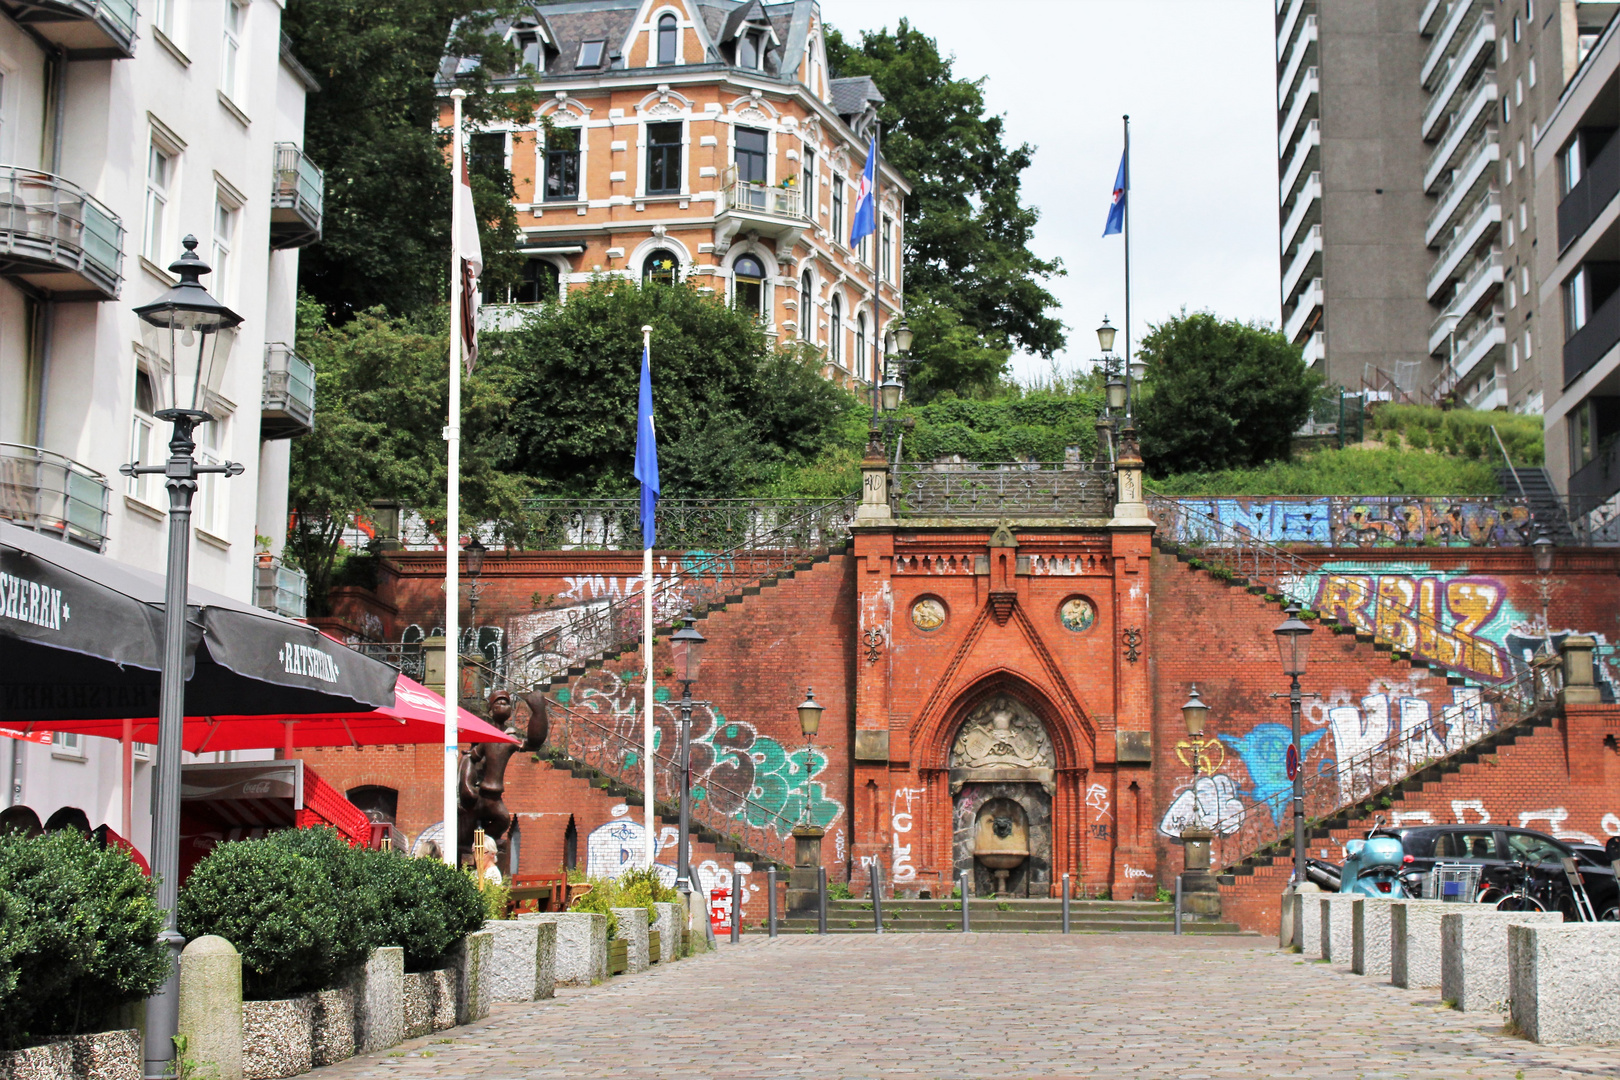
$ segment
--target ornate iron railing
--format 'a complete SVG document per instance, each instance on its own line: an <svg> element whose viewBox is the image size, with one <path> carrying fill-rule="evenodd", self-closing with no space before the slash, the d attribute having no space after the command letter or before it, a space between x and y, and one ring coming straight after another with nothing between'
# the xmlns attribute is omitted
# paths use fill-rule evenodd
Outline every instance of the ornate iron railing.
<svg viewBox="0 0 1620 1080"><path fill-rule="evenodd" d="M426 683L426 652L422 641L412 642L360 642L349 644L349 648L395 667L408 677L420 683ZM470 658L463 657L466 663Z"/></svg>
<svg viewBox="0 0 1620 1080"><path fill-rule="evenodd" d="M895 516L907 518L983 518L1028 517L1110 518L1115 484L1111 462L1037 462L940 464L900 463L891 471Z"/></svg>
<svg viewBox="0 0 1620 1080"><path fill-rule="evenodd" d="M1510 547L1527 545L1534 537L1531 506L1520 496L1383 496L1325 495L1317 496L1266 496L1156 497L1157 537L1175 543L1202 539L1204 519L1216 520L1237 534L1272 543L1343 547L1451 546Z"/></svg>
<svg viewBox="0 0 1620 1080"><path fill-rule="evenodd" d="M767 544L779 547L787 539L792 547L826 546L846 538L853 516L849 500L720 498L659 500L654 517L657 547L669 550L720 549L728 552ZM640 549L642 542L639 498L582 500L539 498L527 500L510 527L524 548L539 550L567 548Z"/></svg>
<svg viewBox="0 0 1620 1080"><path fill-rule="evenodd" d="M691 819L694 826L707 828L739 843L754 854L788 867L793 861L792 830L798 822L708 777L695 777ZM643 786L642 741L612 727L588 711L552 701L547 703L550 722L547 746L639 792ZM683 779L678 760L672 755L654 752L655 789L667 792L670 806L676 803ZM662 745L673 745L673 723L661 722L660 737Z"/></svg>

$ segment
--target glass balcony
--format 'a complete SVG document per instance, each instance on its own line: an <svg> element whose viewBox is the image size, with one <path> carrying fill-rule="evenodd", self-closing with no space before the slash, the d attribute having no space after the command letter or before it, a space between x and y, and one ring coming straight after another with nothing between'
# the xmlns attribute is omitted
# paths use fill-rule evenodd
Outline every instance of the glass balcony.
<svg viewBox="0 0 1620 1080"><path fill-rule="evenodd" d="M59 454L24 444L0 442L0 519L99 552L105 550L108 527L110 491L105 475Z"/></svg>
<svg viewBox="0 0 1620 1080"><path fill-rule="evenodd" d="M271 248L282 249L302 247L319 241L322 235L324 188L324 172L310 161L295 143L276 143L271 204Z"/></svg>
<svg viewBox="0 0 1620 1080"><path fill-rule="evenodd" d="M284 343L269 343L266 348L263 382L260 438L268 440L293 438L313 431L315 408L315 372L312 365Z"/></svg>
<svg viewBox="0 0 1620 1080"><path fill-rule="evenodd" d="M125 59L133 58L136 27L136 0L0 0L0 8L35 35L66 51L68 60Z"/></svg>
<svg viewBox="0 0 1620 1080"><path fill-rule="evenodd" d="M0 166L0 275L19 279L57 300L110 300L119 298L124 230L120 220L112 211L71 182L49 173L11 166Z"/></svg>
<svg viewBox="0 0 1620 1080"><path fill-rule="evenodd" d="M256 606L289 618L302 619L306 617L307 601L307 578L303 571L286 566L281 560L266 553L259 553L254 568L254 593Z"/></svg>

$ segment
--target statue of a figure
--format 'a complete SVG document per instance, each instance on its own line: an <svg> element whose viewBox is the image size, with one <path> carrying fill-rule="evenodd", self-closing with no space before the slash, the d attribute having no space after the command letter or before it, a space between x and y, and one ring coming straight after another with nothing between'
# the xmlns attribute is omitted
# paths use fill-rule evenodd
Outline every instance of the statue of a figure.
<svg viewBox="0 0 1620 1080"><path fill-rule="evenodd" d="M504 776L509 759L518 752L537 752L544 742L549 727L544 694L537 692L524 697L531 715L519 743L477 743L461 757L458 770L458 855L471 855L474 831L480 827L496 843L501 856L505 857L513 816L504 804ZM518 735L513 698L509 691L495 690L489 698L490 722L510 734Z"/></svg>
<svg viewBox="0 0 1620 1080"><path fill-rule="evenodd" d="M973 769L1002 767L1011 768L1050 768L1054 762L1050 743L1038 722L1018 712L1009 700L1000 698L977 711L964 726L955 743L951 757L952 767Z"/></svg>

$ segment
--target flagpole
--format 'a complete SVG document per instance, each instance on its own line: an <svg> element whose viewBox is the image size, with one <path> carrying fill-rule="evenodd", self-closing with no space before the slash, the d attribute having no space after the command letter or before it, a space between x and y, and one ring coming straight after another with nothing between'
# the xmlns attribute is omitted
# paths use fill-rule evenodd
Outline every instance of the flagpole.
<svg viewBox="0 0 1620 1080"><path fill-rule="evenodd" d="M459 644L459 480L461 387L462 277L460 262L458 215L460 200L455 191L462 171L461 121L464 90L454 89L450 95L453 105L452 142L452 200L450 298L449 401L447 423L443 433L448 446L446 523L444 533L446 572L443 798L443 857L452 869L458 865L457 776L459 760L458 706L460 677Z"/></svg>
<svg viewBox="0 0 1620 1080"><path fill-rule="evenodd" d="M655 773L654 764L654 693L655 685L653 653L654 602L653 591L653 547L644 542L642 594L643 602L643 659L644 681L643 725L644 729L643 776L645 849L648 869L654 865L656 853L654 826ZM644 341L644 356L650 357L651 325L644 325L642 329Z"/></svg>
<svg viewBox="0 0 1620 1080"><path fill-rule="evenodd" d="M1125 290L1125 315L1124 324L1125 346L1125 378L1127 390L1127 419L1134 419L1134 389L1131 371L1131 337L1130 296L1131 292L1129 222L1131 214L1130 197L1130 148L1129 117L1127 113L1123 117L1124 139L1124 174L1123 225Z"/></svg>
<svg viewBox="0 0 1620 1080"><path fill-rule="evenodd" d="M873 217L871 234L873 251L872 261L873 281L872 358L871 378L875 425L879 416L880 393L879 352L879 331L881 300L880 270L879 266L881 241L880 178L881 160L881 122L874 117L872 152L878 160L873 169L872 197Z"/></svg>

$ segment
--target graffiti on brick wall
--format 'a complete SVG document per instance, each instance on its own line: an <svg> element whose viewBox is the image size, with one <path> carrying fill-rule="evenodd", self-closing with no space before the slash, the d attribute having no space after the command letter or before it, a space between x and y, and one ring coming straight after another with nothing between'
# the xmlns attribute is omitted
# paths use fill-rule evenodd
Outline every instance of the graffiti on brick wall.
<svg viewBox="0 0 1620 1080"><path fill-rule="evenodd" d="M1177 795L1159 822L1158 831L1165 836L1178 836L1187 828L1197 823L1226 835L1237 832L1243 824L1246 810L1235 781L1228 774L1218 773L1213 775L1199 775Z"/></svg>
<svg viewBox="0 0 1620 1080"><path fill-rule="evenodd" d="M892 869L893 879L896 883L916 880L917 872L912 855L913 847L912 836L915 826L916 807L927 789L899 787L894 791L891 817L892 835Z"/></svg>
<svg viewBox="0 0 1620 1080"><path fill-rule="evenodd" d="M1089 813L1088 829L1091 839L1106 840L1111 838L1113 820L1112 818L1110 794L1107 787L1100 783L1091 783L1086 790L1085 800Z"/></svg>
<svg viewBox="0 0 1620 1080"><path fill-rule="evenodd" d="M1286 749L1291 741L1291 730L1285 725L1267 722L1256 725L1242 736L1224 735L1217 736L1241 758L1250 779L1250 786L1237 788L1237 794L1252 803L1269 804L1275 818L1280 821L1287 808L1285 801L1277 797L1291 788L1292 782L1285 772ZM1326 735L1324 731L1301 732L1301 761L1307 760L1314 746Z"/></svg>
<svg viewBox="0 0 1620 1080"><path fill-rule="evenodd" d="M1307 497L1269 497L1183 498L1169 501L1216 520L1242 534L1270 542L1345 547L1457 546L1470 547L1520 546L1528 542L1528 511L1521 499L1506 497L1311 496ZM1184 539L1180 520L1160 521L1159 534L1169 539Z"/></svg>

